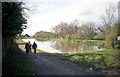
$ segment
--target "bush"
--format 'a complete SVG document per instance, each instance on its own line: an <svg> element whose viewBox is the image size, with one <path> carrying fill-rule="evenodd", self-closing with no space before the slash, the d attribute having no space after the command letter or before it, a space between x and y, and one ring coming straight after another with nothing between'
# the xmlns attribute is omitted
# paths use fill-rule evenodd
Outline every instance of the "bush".
<svg viewBox="0 0 120 77"><path fill-rule="evenodd" d="M79 60L79 56L77 55L75 55L71 57L70 60L70 61L74 62L78 62Z"/></svg>
<svg viewBox="0 0 120 77"><path fill-rule="evenodd" d="M105 43L105 47L108 48L115 48L115 44L117 43L116 37L117 39L118 29L118 25L113 25L115 26L112 26L109 33L107 33Z"/></svg>
<svg viewBox="0 0 120 77"><path fill-rule="evenodd" d="M105 42L103 41L99 41L98 43L97 41L97 45L100 49L100 47L104 47L105 46Z"/></svg>
<svg viewBox="0 0 120 77"><path fill-rule="evenodd" d="M93 39L98 40L105 40L105 36L103 35L96 35L96 37L95 35Z"/></svg>

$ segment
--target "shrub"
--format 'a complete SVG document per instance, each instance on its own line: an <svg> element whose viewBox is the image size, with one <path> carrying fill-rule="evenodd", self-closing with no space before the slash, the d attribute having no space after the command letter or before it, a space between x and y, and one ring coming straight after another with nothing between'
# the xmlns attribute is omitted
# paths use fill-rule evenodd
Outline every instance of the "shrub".
<svg viewBox="0 0 120 77"><path fill-rule="evenodd" d="M96 35L96 37L95 35L93 39L98 40L105 40L105 36L103 35Z"/></svg>

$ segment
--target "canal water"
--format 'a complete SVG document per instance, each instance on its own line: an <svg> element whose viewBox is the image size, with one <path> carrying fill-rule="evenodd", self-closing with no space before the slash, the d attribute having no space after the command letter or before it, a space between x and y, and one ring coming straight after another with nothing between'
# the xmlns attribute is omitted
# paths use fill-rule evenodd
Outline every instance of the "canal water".
<svg viewBox="0 0 120 77"><path fill-rule="evenodd" d="M53 53L74 53L79 52L83 50L102 50L104 49L100 49L96 46L92 46L84 44L78 44L66 43L54 41L38 41L34 39L21 39L26 42L30 41L31 44L33 44L33 42L37 42L36 43L38 47L38 49L42 50L46 52Z"/></svg>

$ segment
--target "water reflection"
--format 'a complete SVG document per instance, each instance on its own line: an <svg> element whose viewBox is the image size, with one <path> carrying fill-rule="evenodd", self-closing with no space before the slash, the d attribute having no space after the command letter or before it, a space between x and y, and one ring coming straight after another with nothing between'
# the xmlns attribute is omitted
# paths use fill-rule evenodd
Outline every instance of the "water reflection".
<svg viewBox="0 0 120 77"><path fill-rule="evenodd" d="M35 41L37 43L38 47L38 49L40 49L46 52L55 53L71 53L80 52L82 50L103 50L103 48L99 49L97 46L93 46L85 44L75 43L77 44L70 43L66 43L54 41L38 41L34 39L21 39L26 42L30 41L32 43Z"/></svg>
<svg viewBox="0 0 120 77"><path fill-rule="evenodd" d="M98 50L98 47L96 46L92 46L85 44L77 44L79 43L74 44L70 43L72 44L68 43L70 44L61 42L53 41L55 42L51 42L51 46L50 44L51 47L56 49L60 51L60 52L67 53L71 53L78 52L82 50Z"/></svg>

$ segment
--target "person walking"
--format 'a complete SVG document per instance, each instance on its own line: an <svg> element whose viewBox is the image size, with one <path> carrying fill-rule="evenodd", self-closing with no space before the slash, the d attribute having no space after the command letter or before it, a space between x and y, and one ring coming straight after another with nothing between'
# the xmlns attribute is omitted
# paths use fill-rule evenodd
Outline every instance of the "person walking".
<svg viewBox="0 0 120 77"><path fill-rule="evenodd" d="M27 42L25 45L26 53L29 53L29 46Z"/></svg>
<svg viewBox="0 0 120 77"><path fill-rule="evenodd" d="M34 42L32 46L33 50L34 48L34 53L36 53L37 44Z"/></svg>
<svg viewBox="0 0 120 77"><path fill-rule="evenodd" d="M32 43L31 45L30 41L28 41L29 49L30 52L32 52L31 49Z"/></svg>

